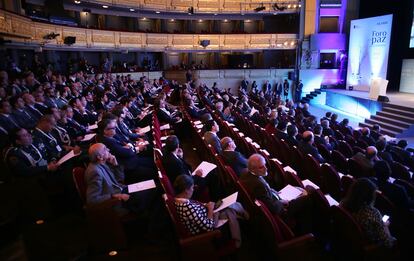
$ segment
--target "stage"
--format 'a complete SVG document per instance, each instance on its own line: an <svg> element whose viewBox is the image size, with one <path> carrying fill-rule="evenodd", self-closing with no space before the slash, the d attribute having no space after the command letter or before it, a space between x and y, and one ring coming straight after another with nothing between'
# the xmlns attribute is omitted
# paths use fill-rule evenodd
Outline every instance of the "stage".
<svg viewBox="0 0 414 261"><path fill-rule="evenodd" d="M397 92L389 92L388 91L387 96L390 100L389 104L392 104L409 107L414 107L414 94L409 93ZM328 89L325 91L336 93L353 97L365 99L373 101L375 101L369 98L369 93L364 91L354 91L339 89Z"/></svg>
<svg viewBox="0 0 414 261"><path fill-rule="evenodd" d="M371 127L375 124L379 124L383 129L384 134L394 137L414 137L414 94L398 92L393 92L387 93L387 96L390 100L390 102L379 102L376 100L369 98L369 93L362 91L354 91L338 89L324 89L322 93L313 99L311 103L325 106L327 109L332 108L352 116L365 119L358 125Z"/></svg>

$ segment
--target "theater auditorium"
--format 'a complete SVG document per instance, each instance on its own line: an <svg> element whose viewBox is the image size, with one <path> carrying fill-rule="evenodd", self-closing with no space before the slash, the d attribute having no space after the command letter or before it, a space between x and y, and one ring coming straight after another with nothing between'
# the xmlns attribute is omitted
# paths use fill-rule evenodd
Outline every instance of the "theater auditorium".
<svg viewBox="0 0 414 261"><path fill-rule="evenodd" d="M0 0L0 261L54 260L71 261L98 260L207 260L241 261L284 260L413 260L414 206L414 0L61 0Z"/></svg>

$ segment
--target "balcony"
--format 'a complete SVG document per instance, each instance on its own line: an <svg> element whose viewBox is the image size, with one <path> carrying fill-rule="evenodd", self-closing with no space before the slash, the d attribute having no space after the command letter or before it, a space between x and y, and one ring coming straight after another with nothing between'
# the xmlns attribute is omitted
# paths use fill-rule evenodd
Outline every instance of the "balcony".
<svg viewBox="0 0 414 261"><path fill-rule="evenodd" d="M206 34L174 34L152 33L138 33L118 31L88 29L73 27L56 25L40 22L35 22L28 18L5 11L0 10L0 34L7 40L12 40L12 45L16 46L35 47L41 46L44 48L57 49L61 48L64 49L73 48L71 49L108 50L112 51L121 50L166 51L233 51L291 49L296 48L297 34ZM64 39L71 36L76 38L76 43L70 46L64 44ZM200 44L200 40L210 40L210 45L204 48ZM44 39L47 34L60 34L53 39Z"/></svg>

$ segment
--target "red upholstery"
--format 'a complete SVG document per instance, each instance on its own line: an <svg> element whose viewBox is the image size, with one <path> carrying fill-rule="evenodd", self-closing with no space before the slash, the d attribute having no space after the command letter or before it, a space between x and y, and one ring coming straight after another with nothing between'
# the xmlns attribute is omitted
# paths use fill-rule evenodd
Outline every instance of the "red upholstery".
<svg viewBox="0 0 414 261"><path fill-rule="evenodd" d="M402 164L398 162L394 161L390 166L392 171L392 177L397 178L395 179L400 179L408 181L412 180L408 169Z"/></svg>
<svg viewBox="0 0 414 261"><path fill-rule="evenodd" d="M353 152L351 147L347 142L343 141L339 141L338 145L338 149L345 157L350 158L353 156Z"/></svg>
<svg viewBox="0 0 414 261"><path fill-rule="evenodd" d="M321 174L324 185L324 192L328 193L329 194L335 199L338 201L342 198L341 180L336 170L330 165L325 163L321 167Z"/></svg>
<svg viewBox="0 0 414 261"><path fill-rule="evenodd" d="M340 152L336 150L333 150L331 155L332 157L332 161L335 166L337 171L344 173L342 174L347 174L349 170L348 169L348 165L346 157Z"/></svg>
<svg viewBox="0 0 414 261"><path fill-rule="evenodd" d="M312 155L308 154L306 155L305 156L305 160L304 177L308 178L309 179L317 185L322 188L323 186L322 178L321 175L320 166L318 162L314 159Z"/></svg>
<svg viewBox="0 0 414 261"><path fill-rule="evenodd" d="M73 169L73 174L72 172L74 182L77 190L81 199L84 204L86 204L86 191L87 187L85 181L85 169L81 167L77 167Z"/></svg>

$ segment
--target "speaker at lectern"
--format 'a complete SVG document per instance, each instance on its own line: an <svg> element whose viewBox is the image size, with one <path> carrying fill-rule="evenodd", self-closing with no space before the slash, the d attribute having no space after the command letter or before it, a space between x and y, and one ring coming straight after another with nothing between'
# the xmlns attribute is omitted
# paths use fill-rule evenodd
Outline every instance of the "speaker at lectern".
<svg viewBox="0 0 414 261"><path fill-rule="evenodd" d="M385 96L386 94L387 87L388 83L388 80L380 78L381 77L375 77L377 78L372 78L371 81L369 94L369 98L377 100L378 96Z"/></svg>

